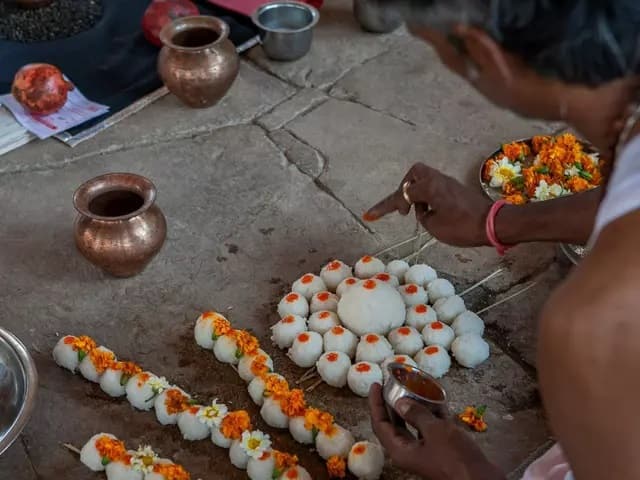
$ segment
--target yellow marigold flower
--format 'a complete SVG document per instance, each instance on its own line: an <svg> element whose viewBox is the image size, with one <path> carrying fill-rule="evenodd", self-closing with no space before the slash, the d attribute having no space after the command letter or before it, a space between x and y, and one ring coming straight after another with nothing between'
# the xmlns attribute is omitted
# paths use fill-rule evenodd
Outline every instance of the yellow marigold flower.
<svg viewBox="0 0 640 480"><path fill-rule="evenodd" d="M590 189L592 187L587 180L579 176L576 176L571 178L566 181L566 185L569 190L576 193L585 191Z"/></svg>
<svg viewBox="0 0 640 480"><path fill-rule="evenodd" d="M286 380L279 377L275 375L270 375L266 377L265 383L264 396L267 397L272 396L276 399L283 398L289 391L289 386Z"/></svg>
<svg viewBox="0 0 640 480"><path fill-rule="evenodd" d="M95 447L103 461L104 464L122 459L126 454L126 450L124 442L106 436L102 436L97 439L95 443Z"/></svg>
<svg viewBox="0 0 640 480"><path fill-rule="evenodd" d="M512 161L521 160L525 157L530 155L531 151L529 147L526 143L522 143L514 142L515 143L505 144L502 149L503 153Z"/></svg>
<svg viewBox="0 0 640 480"><path fill-rule="evenodd" d="M165 480L190 480L190 475L181 465L175 464L156 464L153 468L153 472L164 476Z"/></svg>
<svg viewBox="0 0 640 480"><path fill-rule="evenodd" d="M514 194L505 196L504 199L507 203L514 205L522 205L526 203L527 203L527 198L521 193L516 193Z"/></svg>
<svg viewBox="0 0 640 480"><path fill-rule="evenodd" d="M306 407L306 403L302 389L294 389L289 392L282 398L280 403L282 411L289 417L296 417L301 416L305 414Z"/></svg>
<svg viewBox="0 0 640 480"><path fill-rule="evenodd" d="M305 411L304 417L305 419L305 429L312 431L322 432L325 433L329 431L333 425L334 421L333 417L330 413L321 411L320 409L310 408Z"/></svg>
<svg viewBox="0 0 640 480"><path fill-rule="evenodd" d="M328 472L330 478L346 478L346 463L343 457L336 456L331 456L326 463Z"/></svg>
<svg viewBox="0 0 640 480"><path fill-rule="evenodd" d="M271 450L274 457L276 468L276 470L282 472L282 471L295 466L298 464L298 456L289 454L276 450Z"/></svg>
<svg viewBox="0 0 640 480"><path fill-rule="evenodd" d="M252 427L249 415L245 410L240 410L231 412L225 416L220 425L220 431L226 439L239 440L241 437L244 431L253 429Z"/></svg>
<svg viewBox="0 0 640 480"><path fill-rule="evenodd" d="M247 354L250 355L255 355L259 348L259 343L256 337L252 335L248 332L243 330L233 330L232 334L237 345L237 351L236 356L241 357Z"/></svg>

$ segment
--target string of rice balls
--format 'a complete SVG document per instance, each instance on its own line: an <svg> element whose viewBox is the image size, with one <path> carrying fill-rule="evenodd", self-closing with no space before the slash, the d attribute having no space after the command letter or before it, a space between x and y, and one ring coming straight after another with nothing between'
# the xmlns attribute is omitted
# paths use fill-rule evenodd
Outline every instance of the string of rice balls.
<svg viewBox="0 0 640 480"><path fill-rule="evenodd" d="M100 433L91 437L80 451L69 445L65 444L66 447L79 453L81 462L91 470L95 472L105 472L108 480L190 480L191 476L184 467L166 458L160 458L150 446L141 446L136 450L129 450L125 447L125 443L109 433Z"/></svg>
<svg viewBox="0 0 640 480"><path fill-rule="evenodd" d="M244 410L230 411L227 406L214 399L209 406L201 404L182 389L169 383L166 379L145 371L135 363L118 361L114 353L105 347L99 347L91 337L85 336L76 337L69 335L59 340L53 350L53 357L57 364L73 373L77 371L88 380L99 384L103 391L113 398L125 396L135 409L146 411L154 409L158 422L163 425L176 425L186 440L195 441L209 438L218 447L229 449L229 459L236 468L246 470L251 480L294 479L307 480L311 478L306 470L298 464L297 457L271 448L270 436L258 430L253 430L249 414ZM162 472L147 473L142 477L108 455L95 455L91 458L100 460L105 457L115 465L106 469L107 480L183 480L183 477L162 476ZM242 348L251 348L252 342L249 334L239 332L238 341ZM89 468L103 470L108 464L101 465L96 460ZM267 364L267 356L255 351L259 359ZM218 319L215 314L206 314L202 317ZM98 448L95 436L91 441L94 449Z"/></svg>
<svg viewBox="0 0 640 480"><path fill-rule="evenodd" d="M280 349L288 349L288 355L295 364L303 368L312 368L297 382L301 382L314 378L316 371L325 383L337 388L348 385L356 395L366 396L370 385L384 377L384 369L379 368L380 364L388 365L391 358L397 357L405 362L408 360L436 378L444 377L451 365L450 350L460 365L473 369L489 358L489 346L483 339L484 323L480 317L467 310L463 299L456 294L454 285L439 276L431 266L420 264L411 266L403 260L394 260L386 265L378 258L366 256L357 261L353 269L337 259L323 266L319 276L308 272L293 283L292 290L278 303L278 313L282 320L272 326L272 340Z"/></svg>
<svg viewBox="0 0 640 480"><path fill-rule="evenodd" d="M326 462L327 470L331 478L345 478L347 467L356 477L376 480L381 476L384 463L384 455L380 446L367 442L356 442L351 432L336 423L330 413L308 406L302 389L291 389L285 378L273 371L273 363L268 355L260 349L258 340L246 331L234 329L226 318L216 312L205 312L197 319L194 329L194 336L197 344L204 348L212 350L219 361L237 366L238 373L248 384L249 395L260 408L260 413L264 421L273 428L287 429L296 441L305 445L314 445L318 453ZM322 337L316 332L304 332L295 336L293 340L298 342L301 350L311 349L322 354ZM335 362L351 365L348 356L340 352L330 352L324 356L329 364ZM320 276L301 280L301 284L308 286L314 283L325 286L319 282ZM301 317L291 314L285 325L296 325ZM301 294L289 299L292 305L302 305L299 301ZM323 292L308 290L307 294L312 298ZM339 383L343 386L346 382L346 373ZM303 314L303 309L299 307L298 312ZM376 364L371 367L381 370Z"/></svg>

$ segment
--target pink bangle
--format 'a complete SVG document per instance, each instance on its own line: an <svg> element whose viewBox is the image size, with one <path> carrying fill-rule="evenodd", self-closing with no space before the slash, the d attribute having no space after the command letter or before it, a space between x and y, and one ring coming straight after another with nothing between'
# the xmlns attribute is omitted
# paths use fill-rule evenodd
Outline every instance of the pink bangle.
<svg viewBox="0 0 640 480"><path fill-rule="evenodd" d="M491 246L495 247L499 255L502 257L511 246L505 245L498 240L495 230L495 220L497 215L502 208L509 203L504 200L499 200L492 205L486 219L485 229L488 240Z"/></svg>

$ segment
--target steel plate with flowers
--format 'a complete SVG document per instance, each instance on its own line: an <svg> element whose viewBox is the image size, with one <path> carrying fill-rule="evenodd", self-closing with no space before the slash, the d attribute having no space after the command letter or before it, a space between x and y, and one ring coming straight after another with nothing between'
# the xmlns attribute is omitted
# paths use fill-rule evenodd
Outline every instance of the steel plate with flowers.
<svg viewBox="0 0 640 480"><path fill-rule="evenodd" d="M484 192L494 201L503 199L512 204L520 205L530 202L544 201L590 190L599 187L602 181L602 163L598 153L592 145L578 139L572 133L565 133L557 136L537 136L505 144L483 162L480 171L480 183ZM562 251L576 264L586 253L584 247L575 245L562 245Z"/></svg>

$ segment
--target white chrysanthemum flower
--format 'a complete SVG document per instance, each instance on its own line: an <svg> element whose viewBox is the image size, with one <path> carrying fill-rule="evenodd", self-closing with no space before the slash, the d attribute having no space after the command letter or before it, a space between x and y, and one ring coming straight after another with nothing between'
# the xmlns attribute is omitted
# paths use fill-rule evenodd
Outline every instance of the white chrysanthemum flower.
<svg viewBox="0 0 640 480"><path fill-rule="evenodd" d="M599 165L600 157L598 153L590 153L592 154L587 154L587 155L591 160L594 164L594 165L598 166Z"/></svg>
<svg viewBox="0 0 640 480"><path fill-rule="evenodd" d="M570 168L566 169L565 168L564 175L567 177L574 177L579 175L580 174L580 170L577 166L573 165Z"/></svg>
<svg viewBox="0 0 640 480"><path fill-rule="evenodd" d="M209 427L215 427L219 428L223 419L228 413L228 409L226 405L218 403L217 399L214 399L210 406L203 407L198 411L197 416L198 420Z"/></svg>
<svg viewBox="0 0 640 480"><path fill-rule="evenodd" d="M489 172L491 178L490 185L492 187L501 187L515 178L521 175L521 166L519 162L513 163L504 155L501 159L494 162Z"/></svg>
<svg viewBox="0 0 640 480"><path fill-rule="evenodd" d="M241 438L241 446L248 456L255 459L259 459L264 453L270 449L271 445L270 436L258 430L250 432L248 431L244 431Z"/></svg>
<svg viewBox="0 0 640 480"><path fill-rule="evenodd" d="M159 395L160 394L170 387L170 384L165 377L153 377L149 379L148 383L155 395Z"/></svg>
<svg viewBox="0 0 640 480"><path fill-rule="evenodd" d="M564 192L563 187L557 184L553 184L549 185L545 180L541 180L539 184L536 188L534 196L536 201L544 201L562 196Z"/></svg>
<svg viewBox="0 0 640 480"><path fill-rule="evenodd" d="M153 472L153 468L158 456L150 446L146 445L147 446L140 446L131 457L130 463L133 470L143 473L149 473Z"/></svg>

